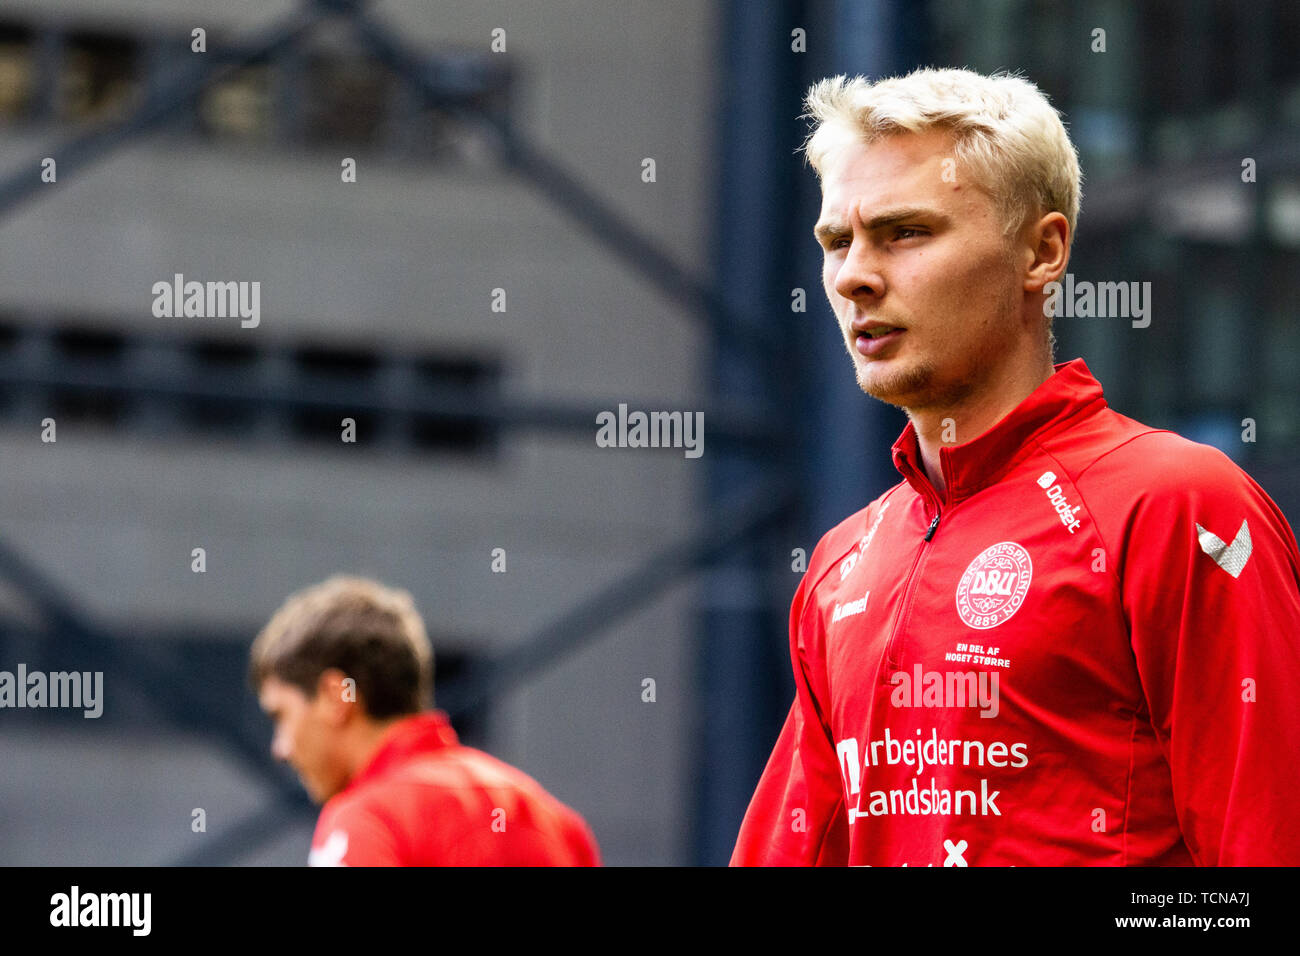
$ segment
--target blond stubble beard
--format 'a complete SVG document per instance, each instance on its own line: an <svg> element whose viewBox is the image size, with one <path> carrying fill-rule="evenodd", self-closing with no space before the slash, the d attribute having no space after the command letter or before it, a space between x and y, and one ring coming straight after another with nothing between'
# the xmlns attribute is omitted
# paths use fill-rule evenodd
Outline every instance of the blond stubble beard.
<svg viewBox="0 0 1300 956"><path fill-rule="evenodd" d="M946 387L937 385L935 381L937 370L933 363L922 362L917 364L868 379L863 368L858 370L857 381L863 392L874 398L907 411L919 411L935 407L948 408L960 404L974 389L974 383L968 382L955 383Z"/></svg>

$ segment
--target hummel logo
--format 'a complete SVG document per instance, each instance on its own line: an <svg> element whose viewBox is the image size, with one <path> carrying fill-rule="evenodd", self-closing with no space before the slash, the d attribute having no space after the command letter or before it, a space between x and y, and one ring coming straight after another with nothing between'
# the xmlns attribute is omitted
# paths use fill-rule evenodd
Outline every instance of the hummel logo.
<svg viewBox="0 0 1300 956"><path fill-rule="evenodd" d="M832 623L837 622L849 616L859 614L865 611L869 593L867 590L862 597L857 600L843 603L836 603L833 610Z"/></svg>
<svg viewBox="0 0 1300 956"><path fill-rule="evenodd" d="M1247 521L1243 520L1241 527L1231 544L1227 544L1215 534L1197 523L1196 528L1201 549L1214 560L1217 565L1235 578L1239 576L1252 553L1252 543Z"/></svg>

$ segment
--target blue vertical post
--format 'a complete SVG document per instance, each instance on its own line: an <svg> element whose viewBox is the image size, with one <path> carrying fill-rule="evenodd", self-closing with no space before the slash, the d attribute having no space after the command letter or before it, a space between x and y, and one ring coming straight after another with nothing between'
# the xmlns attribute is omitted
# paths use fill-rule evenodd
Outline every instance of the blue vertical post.
<svg viewBox="0 0 1300 956"><path fill-rule="evenodd" d="M713 175L716 228L711 240L717 289L728 310L780 355L779 363L765 363L737 347L730 336L715 333L707 374L712 399L756 408L770 406L789 412L788 392L793 380L789 275L791 188L800 166L793 154L799 109L799 54L792 51L790 31L799 25L798 4L789 0L724 0L718 82L719 138ZM770 702L782 681L789 682L782 630L766 586L774 568L796 543L794 531L737 549L704 575L700 593L697 731L694 741L696 808L691 844L693 863L711 865L727 863L747 803L780 724ZM775 450L760 456L753 449L718 447L707 455L707 513L778 473L794 456Z"/></svg>
<svg viewBox="0 0 1300 956"><path fill-rule="evenodd" d="M706 576L701 595L696 800L692 850L696 864L722 864L729 858L743 814L793 696L785 613L799 577L791 568L793 548L810 553L820 535L896 481L888 450L904 421L901 414L859 392L845 348L821 286L821 255L810 234L821 203L816 177L794 150L803 140L802 97L812 80L839 72L885 75L921 64L929 31L925 4L886 0L826 3L809 0L727 0L722 4L724 48L720 52L720 141L714 181L717 206L714 268L722 298L760 333L781 347L782 361L764 368L720 337L715 339L710 368L713 397L772 402L785 411L790 442L762 460L739 452L709 456L707 485L711 509L764 475L785 474L802 490L802 505L784 532L731 556ZM796 287L804 292L806 312L792 311ZM806 50L794 50L796 29L804 30Z"/></svg>

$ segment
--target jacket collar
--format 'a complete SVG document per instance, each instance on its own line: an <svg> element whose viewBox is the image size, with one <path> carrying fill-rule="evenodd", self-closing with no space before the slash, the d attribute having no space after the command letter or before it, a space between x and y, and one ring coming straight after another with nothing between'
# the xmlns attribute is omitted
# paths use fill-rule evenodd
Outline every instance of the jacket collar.
<svg viewBox="0 0 1300 956"><path fill-rule="evenodd" d="M379 746L369 760L350 780L346 789L351 789L363 781L379 775L392 766L398 764L415 755L457 745L458 738L445 713L436 709L405 718L390 726L381 738Z"/></svg>
<svg viewBox="0 0 1300 956"><path fill-rule="evenodd" d="M1055 372L1012 411L983 434L963 444L941 447L939 454L946 485L943 502L923 471L915 429L910 422L892 447L894 465L908 484L929 501L951 505L998 481L1026 452L1031 441L1056 429L1077 416L1099 410L1106 406L1101 387L1081 358L1054 366Z"/></svg>

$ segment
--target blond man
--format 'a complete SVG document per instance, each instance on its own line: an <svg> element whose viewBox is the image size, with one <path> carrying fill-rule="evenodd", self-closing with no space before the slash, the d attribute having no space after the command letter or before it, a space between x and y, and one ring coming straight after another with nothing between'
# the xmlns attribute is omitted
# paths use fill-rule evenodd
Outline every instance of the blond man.
<svg viewBox="0 0 1300 956"><path fill-rule="evenodd" d="M910 422L891 450L902 481L821 538L793 600L789 624L796 697L741 827L733 864L976 865L1219 865L1300 863L1299 771L1292 734L1300 722L1300 560L1293 531L1268 496L1221 452L1114 413L1082 360L1053 365L1050 300L1066 272L1080 201L1081 170L1058 113L1030 82L1013 76L927 69L879 82L837 76L814 85L806 101L816 125L805 150L822 183L822 207L813 232L824 253L824 286L862 390L906 411Z"/></svg>

